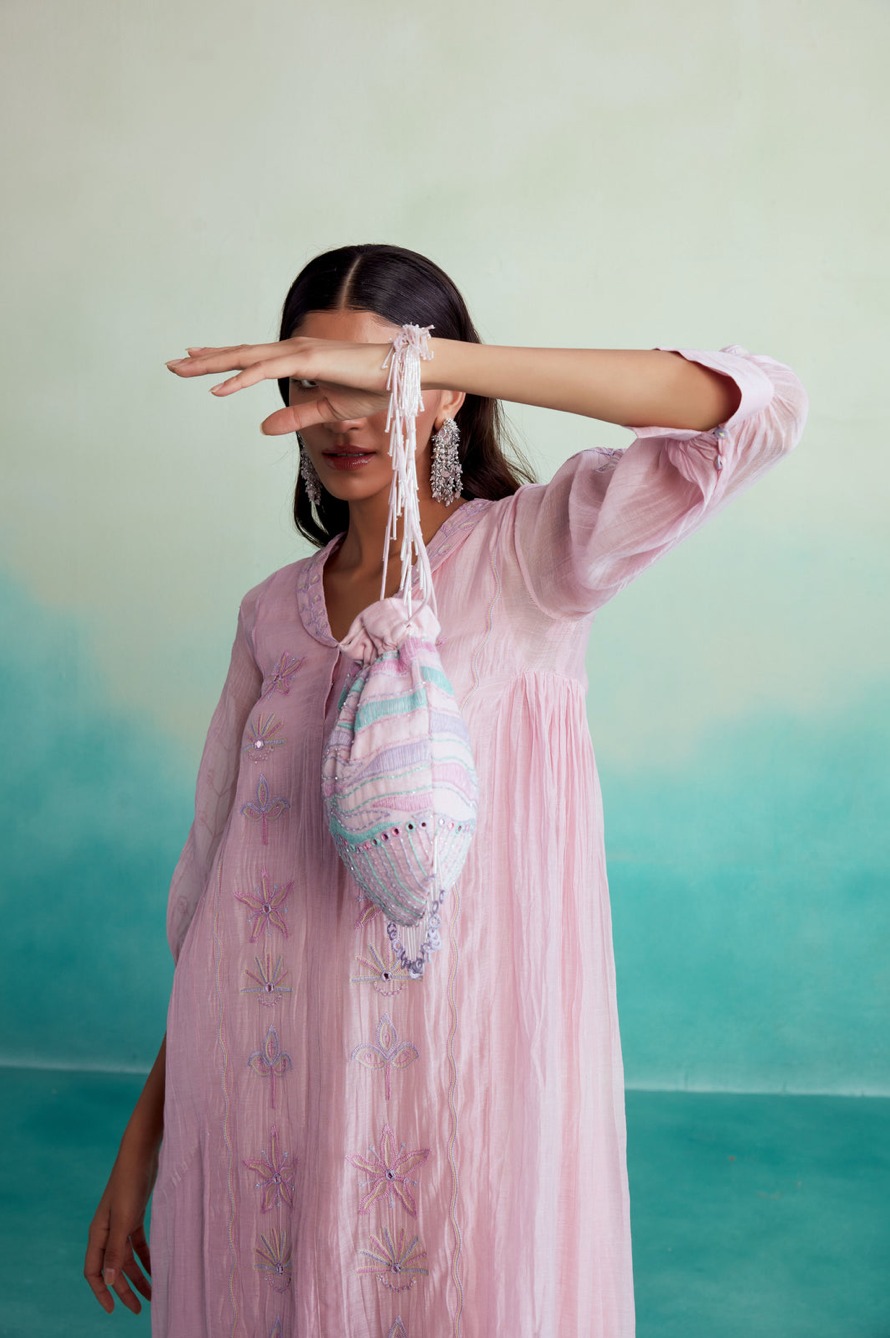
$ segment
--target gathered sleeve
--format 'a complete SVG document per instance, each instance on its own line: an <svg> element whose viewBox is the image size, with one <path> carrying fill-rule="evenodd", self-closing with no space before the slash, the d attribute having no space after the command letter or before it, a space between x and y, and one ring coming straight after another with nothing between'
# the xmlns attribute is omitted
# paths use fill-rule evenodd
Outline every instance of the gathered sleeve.
<svg viewBox="0 0 890 1338"><path fill-rule="evenodd" d="M637 438L625 449L592 448L574 455L561 466L548 484L523 485L514 495L513 523L508 529L514 557L531 598L544 613L555 618L581 617L598 609L789 453L802 435L809 408L808 396L794 371L777 360L731 345L717 352L662 348L731 378L742 395L738 407L726 421L707 431L661 427L631 427Z"/></svg>
<svg viewBox="0 0 890 1338"><path fill-rule="evenodd" d="M167 938L175 963L208 881L216 854L231 812L238 774L243 734L250 711L257 702L262 684L262 675L254 656L251 633L253 619L248 595L240 605L229 667L220 698L211 719L197 775L194 819L185 844L173 874L168 898Z"/></svg>

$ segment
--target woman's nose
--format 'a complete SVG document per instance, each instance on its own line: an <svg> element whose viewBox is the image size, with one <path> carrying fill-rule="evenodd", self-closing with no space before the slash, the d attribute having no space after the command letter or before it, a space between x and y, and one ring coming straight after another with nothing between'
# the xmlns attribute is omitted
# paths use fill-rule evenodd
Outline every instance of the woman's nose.
<svg viewBox="0 0 890 1338"><path fill-rule="evenodd" d="M366 422L366 418L356 418L349 420L330 420L323 425L332 433L336 433L353 428L361 428Z"/></svg>

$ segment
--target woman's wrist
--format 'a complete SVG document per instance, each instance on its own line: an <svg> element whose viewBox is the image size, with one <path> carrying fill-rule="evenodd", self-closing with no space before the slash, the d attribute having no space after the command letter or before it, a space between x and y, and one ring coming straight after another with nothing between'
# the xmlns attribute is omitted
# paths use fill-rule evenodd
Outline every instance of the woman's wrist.
<svg viewBox="0 0 890 1338"><path fill-rule="evenodd" d="M463 384L459 384L460 379L472 380L474 370L472 361L473 351L483 346L462 341L434 337L430 335L428 343L433 358L421 360L421 389L464 389ZM468 393L479 394L483 392L468 389Z"/></svg>

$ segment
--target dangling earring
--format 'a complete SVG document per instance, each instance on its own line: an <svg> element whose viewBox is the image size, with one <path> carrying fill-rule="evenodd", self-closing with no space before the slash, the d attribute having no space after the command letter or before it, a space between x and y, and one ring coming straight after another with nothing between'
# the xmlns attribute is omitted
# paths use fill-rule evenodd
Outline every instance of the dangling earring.
<svg viewBox="0 0 890 1338"><path fill-rule="evenodd" d="M454 419L446 418L441 427L431 439L432 451L431 477L432 495L435 500L449 504L460 494L462 482L462 472L458 449L460 438L459 427Z"/></svg>
<svg viewBox="0 0 890 1338"><path fill-rule="evenodd" d="M306 449L301 435L298 431L296 434L300 450L300 473L308 497L311 503L318 507L321 500L321 481Z"/></svg>

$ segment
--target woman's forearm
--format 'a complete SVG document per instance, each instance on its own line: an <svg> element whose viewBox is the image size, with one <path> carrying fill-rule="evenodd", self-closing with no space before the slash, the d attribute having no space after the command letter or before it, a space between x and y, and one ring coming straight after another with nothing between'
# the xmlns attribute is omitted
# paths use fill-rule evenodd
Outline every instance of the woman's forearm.
<svg viewBox="0 0 890 1338"><path fill-rule="evenodd" d="M140 1153L158 1149L163 1139L163 1116L165 1088L166 1032L156 1059L131 1116L121 1141L121 1151L133 1150Z"/></svg>
<svg viewBox="0 0 890 1338"><path fill-rule="evenodd" d="M633 427L654 425L705 431L727 420L738 406L740 394L732 379L687 360L679 353L656 350L526 348L480 344L431 337L432 360L421 362L422 387L432 389L454 389L481 396L550 408Z"/></svg>

